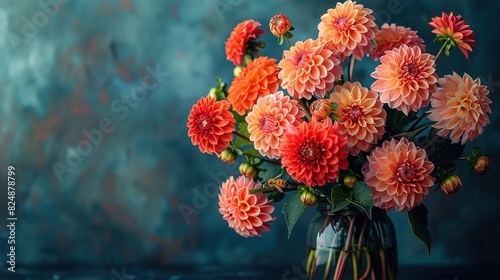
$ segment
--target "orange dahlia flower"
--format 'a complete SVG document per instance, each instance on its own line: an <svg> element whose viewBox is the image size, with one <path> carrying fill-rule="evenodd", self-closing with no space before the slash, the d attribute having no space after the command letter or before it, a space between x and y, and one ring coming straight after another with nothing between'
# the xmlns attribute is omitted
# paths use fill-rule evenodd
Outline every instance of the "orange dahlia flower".
<svg viewBox="0 0 500 280"><path fill-rule="evenodd" d="M218 101L214 98L208 97L202 97L197 103L193 105L188 118L188 135L191 139L193 145L198 145L201 152L210 154L214 153L219 154L229 147L230 142L233 138L232 134L235 130L235 119L233 115L229 110L230 104L226 101Z"/></svg>
<svg viewBox="0 0 500 280"><path fill-rule="evenodd" d="M270 222L276 218L272 214L274 207L265 194L259 193L250 195L249 190L260 187L260 183L257 183L250 179L240 175L236 180L232 175L227 181L223 182L218 196L219 202L219 211L222 215L224 220L228 222L230 228L232 228L239 234L244 237L261 236L261 232L268 232L271 228Z"/></svg>
<svg viewBox="0 0 500 280"><path fill-rule="evenodd" d="M434 17L429 24L436 29L431 32L437 35L436 41L440 42L450 40L453 42L452 46L457 46L467 59L468 57L468 51L472 52L472 47L475 47L475 33L471 30L469 25L467 25L465 20L462 20L462 15L455 16L452 12L448 15L443 12L441 17Z"/></svg>
<svg viewBox="0 0 500 280"><path fill-rule="evenodd" d="M319 32L318 36L321 41L332 42L339 53L341 60L352 54L358 60L362 60L363 56L370 53L373 48L372 40L374 39L377 28L375 22L375 18L372 14L373 11L354 1L348 0L343 3L337 2L335 9L328 9L327 13L321 16L321 21L318 26Z"/></svg>
<svg viewBox="0 0 500 280"><path fill-rule="evenodd" d="M248 41L258 38L260 35L265 33L264 29L258 28L261 24L259 22L252 20L247 20L238 24L233 30L230 34L230 36L225 43L225 48L227 59L232 62L237 66L241 65L242 63Z"/></svg>
<svg viewBox="0 0 500 280"><path fill-rule="evenodd" d="M281 70L278 77L282 80L281 86L286 89L291 96L298 98L302 98L311 99L313 94L323 99L327 92L332 89L334 82L340 79L342 72L340 61L337 57L337 51L332 48L332 44L322 43L318 40L307 39L305 42L299 41L288 51L283 51L283 59L279 62L278 66Z"/></svg>
<svg viewBox="0 0 500 280"><path fill-rule="evenodd" d="M279 86L278 71L279 73L278 66L275 59L262 56L249 62L243 69L239 75L234 78L228 90L228 94L227 99L231 104L234 111L243 116L256 102L258 98L278 90Z"/></svg>
<svg viewBox="0 0 500 280"><path fill-rule="evenodd" d="M405 138L402 138L398 141L392 137L391 141L385 141L381 147L377 147L372 150L362 171L365 177L366 184L371 188L374 201L374 206L389 210L407 211L411 209L415 206L420 205L436 180L430 175L434 168L434 164L428 160L425 150L417 147L414 143L410 142Z"/></svg>
<svg viewBox="0 0 500 280"><path fill-rule="evenodd" d="M332 125L332 121L328 118L321 122L313 118L309 122L305 122L287 132L284 139L280 145L282 156L281 162L283 166L294 180L304 183L309 186L320 186L337 180L339 176L339 169L348 169L348 163L346 159L348 154L343 148L346 144L346 139L339 134L339 128L337 123Z"/></svg>
<svg viewBox="0 0 500 280"><path fill-rule="evenodd" d="M464 144L470 139L471 141L478 137L483 131L484 127L490 122L487 113L491 114L492 112L489 104L493 102L486 96L490 93L485 86L482 86L479 79L473 80L467 73L462 77L455 73L448 75L438 80L441 87L436 94L431 95L431 107L428 118L432 121L437 121L432 126L440 130L436 133L443 137L449 134L453 143L459 143Z"/></svg>
<svg viewBox="0 0 500 280"><path fill-rule="evenodd" d="M417 35L417 31L414 31L408 28L401 26L397 26L394 24L390 25L386 23L381 26L381 27L376 33L374 40L377 46L372 52L371 57L375 60L379 59L383 55L385 51L394 49L404 44L410 47L416 46L420 48L422 52L425 52L425 46L423 43L424 41Z"/></svg>
<svg viewBox="0 0 500 280"><path fill-rule="evenodd" d="M422 53L419 47L410 47L403 45L399 47L387 52L380 59L381 64L374 71L371 76L377 80L371 85L371 89L381 93L380 100L385 103L390 107L401 111L408 116L410 110L417 112L420 108L428 105L430 101L430 95L438 90L436 84L438 79L435 70L435 65L434 56L427 53Z"/></svg>
<svg viewBox="0 0 500 280"><path fill-rule="evenodd" d="M339 107L335 112L341 118L338 121L340 134L347 138L347 143L346 148L352 155L356 155L361 151L369 151L373 144L380 140L385 132L386 112L383 108L383 104L378 98L378 94L364 87L358 82L352 83L347 82L340 86L336 86L331 96L330 100L337 103Z"/></svg>
<svg viewBox="0 0 500 280"><path fill-rule="evenodd" d="M305 115L300 106L296 100L291 100L289 96L284 96L283 92L279 91L259 98L256 103L246 117L245 120L248 124L248 131L250 134L250 140L254 142L255 149L259 151L261 155L267 156L272 159L278 159L282 156L279 147L279 143L283 140L286 129L290 126L297 126L302 122L301 118Z"/></svg>

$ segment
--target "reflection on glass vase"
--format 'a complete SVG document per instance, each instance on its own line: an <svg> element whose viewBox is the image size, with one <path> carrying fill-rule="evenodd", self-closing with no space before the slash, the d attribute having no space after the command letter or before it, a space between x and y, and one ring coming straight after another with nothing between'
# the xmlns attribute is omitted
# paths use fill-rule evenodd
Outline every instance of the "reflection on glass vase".
<svg viewBox="0 0 500 280"><path fill-rule="evenodd" d="M397 242L394 226L386 211L375 207L372 210L372 219L370 220L366 214L356 207L351 206L337 212L331 212L331 205L318 205L319 213L314 217L309 226L307 249L307 272L310 279L331 279L335 280L346 279L367 279L388 280L397 279L398 260L397 255Z"/></svg>

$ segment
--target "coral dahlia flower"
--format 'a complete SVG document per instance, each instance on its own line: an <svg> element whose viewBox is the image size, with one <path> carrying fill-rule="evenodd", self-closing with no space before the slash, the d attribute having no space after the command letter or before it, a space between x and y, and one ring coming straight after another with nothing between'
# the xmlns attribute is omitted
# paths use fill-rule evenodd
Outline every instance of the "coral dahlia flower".
<svg viewBox="0 0 500 280"><path fill-rule="evenodd" d="M231 61L237 66L241 65L243 60L248 41L258 38L260 35L265 33L264 29L258 28L261 24L258 22L250 19L242 22L237 25L230 34L230 36L225 43L225 48L227 60Z"/></svg>
<svg viewBox="0 0 500 280"><path fill-rule="evenodd" d="M377 27L375 23L375 18L372 14L373 11L354 1L348 0L343 3L337 2L335 9L328 9L326 13L321 17L321 21L318 26L319 32L318 36L321 41L329 42L333 42L334 46L338 50L342 61L352 53L357 60L362 60L363 56L370 53L373 48L372 40L375 38Z"/></svg>
<svg viewBox="0 0 500 280"><path fill-rule="evenodd" d="M364 87L358 82L352 83L347 82L340 86L336 86L331 96L330 100L337 103L339 107L335 112L341 118L338 121L340 134L347 138L347 143L346 148L352 155L356 155L361 151L369 151L373 144L380 140L385 132L386 112L383 108L383 104L378 98L378 94Z"/></svg>
<svg viewBox="0 0 500 280"><path fill-rule="evenodd" d="M422 53L419 47L410 47L403 45L390 51L386 51L385 55L380 58L380 64L371 75L376 81L371 85L371 89L380 93L380 100L385 103L390 107L401 111L407 116L410 110L417 112L420 108L428 105L430 101L430 95L438 90L436 83L438 79L435 70L435 65L434 56L427 53Z"/></svg>
<svg viewBox="0 0 500 280"><path fill-rule="evenodd" d="M244 120L249 124L247 128L250 135L250 140L254 142L255 149L259 151L261 155L266 156L272 159L278 159L282 156L279 147L279 143L283 140L286 129L290 126L298 126L302 121L304 114L297 100L291 100L289 96L284 96L283 91L278 92L260 97Z"/></svg>
<svg viewBox="0 0 500 280"><path fill-rule="evenodd" d="M436 180L430 175L434 168L434 164L428 160L425 150L418 147L413 143L408 141L406 138L401 138L399 142L393 138L389 141L385 141L381 147L376 147L367 158L367 161L362 171L367 185L371 188L374 201L374 206L389 210L395 209L399 211L405 211L410 210L415 206L420 205Z"/></svg>
<svg viewBox="0 0 500 280"><path fill-rule="evenodd" d="M475 33L471 30L469 25L467 25L465 20L463 20L461 15L456 16L451 12L449 15L443 12L441 17L434 17L429 24L436 29L431 32L437 35L436 41L440 42L443 41L450 40L453 42L452 46L457 46L467 59L468 57L468 52L471 52L473 47L475 47Z"/></svg>
<svg viewBox="0 0 500 280"><path fill-rule="evenodd" d="M238 76L234 78L228 90L228 94L227 99L231 104L234 111L241 115L243 115L253 107L259 97L278 91L279 86L278 71L278 66L275 59L262 56L251 61L246 65Z"/></svg>
<svg viewBox="0 0 500 280"><path fill-rule="evenodd" d="M279 36L287 34L290 30L292 26L291 27L291 23L289 19L286 15L282 14L279 14L272 17L269 23L269 28L271 32L274 36Z"/></svg>
<svg viewBox="0 0 500 280"><path fill-rule="evenodd" d="M403 26L397 26L394 24L388 25L390 24L385 23L381 27L376 33L374 40L377 45L370 56L375 60L377 60L383 55L385 51L394 49L404 44L410 47L416 46L420 48L422 52L425 52L425 45L422 43L424 42L417 34L417 32Z"/></svg>
<svg viewBox="0 0 500 280"><path fill-rule="evenodd" d="M259 193L250 195L249 190L260 187L260 183L257 183L250 179L240 175L236 180L232 175L227 181L223 182L218 196L219 202L219 211L222 215L224 220L228 222L230 228L232 228L239 234L244 237L261 236L261 232L268 232L271 228L270 222L276 218L272 214L274 207L265 194Z"/></svg>
<svg viewBox="0 0 500 280"><path fill-rule="evenodd" d="M303 42L299 41L287 51L283 52L283 59L279 62L278 67L280 68L279 77L282 81L281 86L286 89L291 96L298 98L302 98L311 99L313 94L323 99L327 92L332 89L335 81L340 79L343 70L340 65L340 61L337 57L337 51L332 48L332 44L322 43L318 40L309 39Z"/></svg>
<svg viewBox="0 0 500 280"><path fill-rule="evenodd" d="M453 143L459 143L464 144L470 139L471 141L478 137L483 131L484 127L490 122L487 113L492 114L490 106L491 100L487 97L489 93L486 86L482 86L479 79L473 80L467 73L462 77L456 73L452 75L448 75L438 80L441 87L436 93L431 96L431 107L428 118L432 121L437 121L432 126L438 129L437 135L444 137L449 134Z"/></svg>
<svg viewBox="0 0 500 280"><path fill-rule="evenodd" d="M304 122L296 128L292 129L285 134L285 138L280 145L282 156L281 162L283 166L294 180L304 183L309 186L320 186L337 180L339 176L339 169L344 170L348 168L348 163L346 159L349 154L343 148L346 144L346 139L339 134L338 123L332 125L332 121L328 118L321 122L313 118L308 122Z"/></svg>
<svg viewBox="0 0 500 280"><path fill-rule="evenodd" d="M233 115L229 110L230 104L226 101L218 101L214 98L208 97L202 97L197 103L193 105L188 118L188 135L191 139L193 145L198 145L201 152L210 154L214 153L219 154L229 147L230 142L233 138L232 134L235 130L235 119Z"/></svg>

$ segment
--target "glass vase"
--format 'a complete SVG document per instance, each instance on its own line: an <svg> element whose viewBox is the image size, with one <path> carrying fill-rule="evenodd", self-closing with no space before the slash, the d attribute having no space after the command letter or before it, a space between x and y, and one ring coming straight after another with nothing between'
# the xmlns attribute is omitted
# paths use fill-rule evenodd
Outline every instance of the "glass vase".
<svg viewBox="0 0 500 280"><path fill-rule="evenodd" d="M393 223L385 210L373 207L371 221L365 212L354 206L345 208L337 212L331 212L331 205L324 205L318 207L318 212L309 225L307 249L307 272L309 279L331 279L335 280L346 279L357 279L388 280L397 279L397 271L398 267L396 234Z"/></svg>

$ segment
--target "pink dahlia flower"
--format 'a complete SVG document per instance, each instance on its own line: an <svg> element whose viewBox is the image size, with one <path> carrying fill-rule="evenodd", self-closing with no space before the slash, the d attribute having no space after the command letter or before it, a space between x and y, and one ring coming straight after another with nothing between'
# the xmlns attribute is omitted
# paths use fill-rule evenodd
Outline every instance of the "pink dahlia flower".
<svg viewBox="0 0 500 280"><path fill-rule="evenodd" d="M419 47L410 47L403 45L398 48L388 51L380 59L380 64L371 75L376 81L371 85L371 89L380 93L380 100L391 108L399 110L408 115L409 111L413 111L418 112L419 109L428 105L430 101L430 95L437 91L437 75L435 72L435 65L434 56L427 53L422 53Z"/></svg>
<svg viewBox="0 0 500 280"><path fill-rule="evenodd" d="M223 219L227 221L230 228L232 228L239 234L245 237L260 236L262 232L269 231L272 225L268 224L276 218L272 214L274 207L272 201L268 201L267 196L261 193L254 194L250 194L248 190L255 188L260 187L260 183L256 183L251 179L241 176L236 179L232 176L221 185L219 196L219 212L223 215Z"/></svg>
<svg viewBox="0 0 500 280"><path fill-rule="evenodd" d="M377 143L382 137L385 132L386 112L383 108L383 104L378 98L378 94L364 87L358 82L352 83L347 82L340 86L336 86L331 96L330 100L337 103L339 107L335 112L341 118L338 121L340 134L346 137L347 141L346 149L353 155L357 155L361 151L369 151L373 145Z"/></svg>
<svg viewBox="0 0 500 280"><path fill-rule="evenodd" d="M434 183L436 179L430 176L434 168L434 164L428 160L425 150L418 147L413 143L408 141L406 138L401 138L399 142L393 138L389 141L385 141L381 147L377 147L372 150L362 171L365 177L366 184L371 188L375 206L385 209L389 211L395 209L399 211L406 211L411 209L415 206L420 205Z"/></svg>
<svg viewBox="0 0 500 280"><path fill-rule="evenodd" d="M394 49L402 45L406 45L410 47L416 46L420 48L422 52L425 52L425 46L423 43L424 41L417 35L417 31L412 30L403 26L397 26L394 24L389 25L385 22L377 32L374 40L377 44L376 48L372 51L371 57L375 60L379 59L383 55L385 51Z"/></svg>
<svg viewBox="0 0 500 280"><path fill-rule="evenodd" d="M482 133L484 128L489 122L488 114L492 113L490 106L491 100L487 97L489 93L486 86L482 86L479 79L473 80L467 73L462 77L455 73L448 75L438 80L441 87L436 94L431 95L431 107L428 118L432 121L436 121L432 126L439 130L437 134L444 137L449 134L453 143L459 143L464 144L469 140L474 140Z"/></svg>
<svg viewBox="0 0 500 280"><path fill-rule="evenodd" d="M297 100L291 100L289 96L284 96L283 92L279 91L278 92L261 97L257 100L257 104L253 106L253 108L248 114L245 119L248 124L248 130L250 134L250 140L254 142L255 148L263 155L273 159L278 159L282 156L278 146L283 139L286 129L290 126L298 126L302 121L304 114Z"/></svg>
<svg viewBox="0 0 500 280"><path fill-rule="evenodd" d="M340 58L342 61L352 53L357 60L362 60L365 54L369 54L373 49L372 41L375 37L377 27L375 23L375 18L372 14L373 11L354 1L348 0L343 3L337 2L335 9L328 9L327 13L321 16L321 21L318 26L319 32L318 37L323 42L332 42L335 47L339 52Z"/></svg>
<svg viewBox="0 0 500 280"><path fill-rule="evenodd" d="M313 94L323 99L327 92L332 89L335 81L339 80L342 74L342 70L339 59L336 57L337 51L331 48L331 44L327 44L321 43L317 40L309 39L303 42L299 41L288 51L284 51L284 57L277 66L281 69L278 76L281 80L281 86L286 89L291 96L298 98L302 98L311 99Z"/></svg>

